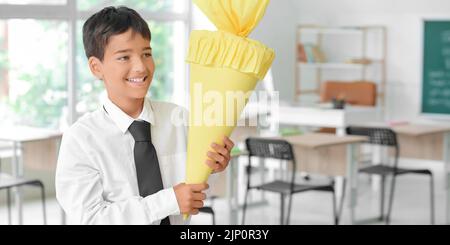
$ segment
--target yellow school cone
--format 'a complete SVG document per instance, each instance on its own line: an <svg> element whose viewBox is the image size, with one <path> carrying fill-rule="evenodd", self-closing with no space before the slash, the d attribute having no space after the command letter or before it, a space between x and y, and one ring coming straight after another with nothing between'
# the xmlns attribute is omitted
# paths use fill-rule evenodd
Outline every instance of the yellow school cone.
<svg viewBox="0 0 450 245"><path fill-rule="evenodd" d="M206 183L212 171L205 163L208 151L213 149L209 146L214 142L223 146L223 136L230 136L236 126L237 121L258 81L262 80L271 66L275 56L274 51L258 41L246 38L256 26L264 15L269 0L192 0L196 5L203 11L219 30L214 32L206 31L195 31L191 32L189 51L187 61L190 65L190 113L188 139L186 177L186 184L193 184ZM189 216L184 214L185 219Z"/></svg>

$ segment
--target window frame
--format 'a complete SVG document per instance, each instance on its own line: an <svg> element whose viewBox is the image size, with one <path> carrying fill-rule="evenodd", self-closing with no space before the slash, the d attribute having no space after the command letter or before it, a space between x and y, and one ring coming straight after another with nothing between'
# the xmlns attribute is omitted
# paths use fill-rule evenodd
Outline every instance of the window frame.
<svg viewBox="0 0 450 245"><path fill-rule="evenodd" d="M0 20L17 19L55 20L68 21L68 43L67 86L67 98L68 116L67 120L70 126L78 119L76 109L77 100L76 96L77 68L76 59L77 55L77 21L81 20L85 20L98 10L82 11L78 11L77 6L77 0L67 0L66 4L56 5L34 4L0 4ZM185 31L184 40L187 45L188 41L188 36L191 31L192 7L191 1L187 3L185 13L158 12L154 12L137 10L145 20L161 22L172 22L179 21L183 23L185 27ZM186 104L187 93L188 89L188 69L185 67L185 78L183 86L173 86L180 91L174 91L178 97L184 93L184 97L179 101L182 105Z"/></svg>

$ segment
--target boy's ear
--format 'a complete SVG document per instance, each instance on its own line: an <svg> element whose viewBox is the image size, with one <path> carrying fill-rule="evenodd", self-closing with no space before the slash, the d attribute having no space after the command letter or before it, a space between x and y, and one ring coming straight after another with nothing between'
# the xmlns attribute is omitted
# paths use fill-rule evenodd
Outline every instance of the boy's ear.
<svg viewBox="0 0 450 245"><path fill-rule="evenodd" d="M98 58L94 57L90 57L88 61L89 67L93 75L99 79L100 80L104 80L103 77L102 67L102 63Z"/></svg>

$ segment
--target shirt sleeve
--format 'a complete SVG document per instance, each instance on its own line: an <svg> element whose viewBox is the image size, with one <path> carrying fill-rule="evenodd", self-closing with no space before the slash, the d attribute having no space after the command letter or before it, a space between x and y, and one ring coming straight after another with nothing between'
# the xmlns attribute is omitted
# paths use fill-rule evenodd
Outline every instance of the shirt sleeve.
<svg viewBox="0 0 450 245"><path fill-rule="evenodd" d="M88 154L80 144L82 140L69 132L64 135L61 145L56 172L55 184L57 200L71 221L78 224L127 225L134 224L138 225L155 224L159 224L160 220L170 215L176 215L180 214L179 208L173 188L165 189L144 198L139 196L133 196L117 202L110 202L104 199L104 190L102 184L102 176L99 170L89 158Z"/></svg>

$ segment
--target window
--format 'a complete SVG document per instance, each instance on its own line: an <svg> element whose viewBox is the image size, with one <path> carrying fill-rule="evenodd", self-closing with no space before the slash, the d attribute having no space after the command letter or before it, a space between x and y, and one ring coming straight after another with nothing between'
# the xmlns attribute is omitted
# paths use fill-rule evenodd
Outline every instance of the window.
<svg viewBox="0 0 450 245"><path fill-rule="evenodd" d="M67 63L67 22L26 19L13 19L0 21L0 66L1 88L0 96L1 106L1 113L7 115L6 119L16 123L33 126L57 128L60 124L64 109L67 105L66 73Z"/></svg>
<svg viewBox="0 0 450 245"><path fill-rule="evenodd" d="M105 95L104 87L101 81L95 81L88 68L82 42L82 26L88 17L105 6L114 5L125 5L136 10L148 21L152 34L153 54L157 68L149 95L152 99L186 103L182 97L186 95L186 66L184 61L187 47L187 36L189 16L189 1L179 0L116 0L112 1L94 0L0 0L0 71L0 114L2 118L0 124L11 123L33 126L55 128L64 128L85 113L99 108L99 104ZM70 14L76 11L76 15ZM74 25L75 31L71 31Z"/></svg>

